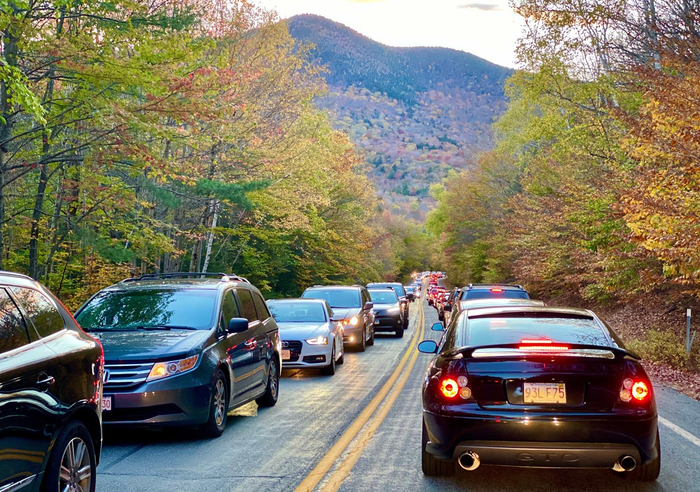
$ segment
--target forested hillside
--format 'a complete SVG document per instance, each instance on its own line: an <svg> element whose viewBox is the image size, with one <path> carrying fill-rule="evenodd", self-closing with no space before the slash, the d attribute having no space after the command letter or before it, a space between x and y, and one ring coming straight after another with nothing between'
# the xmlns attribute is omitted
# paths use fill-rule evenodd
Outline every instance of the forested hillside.
<svg viewBox="0 0 700 492"><path fill-rule="evenodd" d="M317 106L330 110L335 127L346 131L362 151L369 167L369 175L376 184L385 204L392 212L422 220L434 202L428 193L430 185L440 181L450 169L466 169L479 152L490 149L493 144L491 124L505 110L504 83L511 71L464 52L442 48L401 48L389 47L371 40L342 25L319 16L303 15L288 20L290 33L301 43L313 46L311 56L327 69L325 77L329 85L329 93L317 99Z"/></svg>
<svg viewBox="0 0 700 492"><path fill-rule="evenodd" d="M630 306L620 324L621 330L637 329L630 337L648 360L669 362L681 367L700 367L698 343L690 357L681 342L686 307L696 307L700 289L700 217L697 212L700 195L700 136L698 118L700 111L700 11L690 3L668 0L640 3L548 1L519 0L514 4L532 28L517 48L525 69L510 80L506 91L512 103L497 124L496 149L481 156L475 169L451 177L435 193L439 206L429 217L428 228L440 239L442 264L458 283L509 280L526 284L536 295L568 303Z"/></svg>
<svg viewBox="0 0 700 492"><path fill-rule="evenodd" d="M296 295L309 284L327 282L367 282L413 267L405 262L406 246L379 223L376 192L348 135L331 127L325 113L313 107L313 100L323 95L325 84L303 48L299 48L277 16L245 1L202 0L126 1L17 3L0 8L4 63L0 81L0 268L26 273L43 282L74 308L97 289L130 275L156 271L222 271L243 274L268 294Z"/></svg>

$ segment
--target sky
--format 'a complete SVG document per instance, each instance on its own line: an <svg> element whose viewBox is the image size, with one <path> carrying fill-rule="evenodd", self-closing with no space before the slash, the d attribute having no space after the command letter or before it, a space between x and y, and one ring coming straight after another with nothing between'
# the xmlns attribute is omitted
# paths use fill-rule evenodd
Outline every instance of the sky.
<svg viewBox="0 0 700 492"><path fill-rule="evenodd" d="M507 0L289 0L252 0L257 4L267 9L273 9L283 18L305 13L317 14L346 25L372 39L391 46L440 46L466 51L500 65L516 68L514 50L523 25L520 17L509 8Z"/></svg>

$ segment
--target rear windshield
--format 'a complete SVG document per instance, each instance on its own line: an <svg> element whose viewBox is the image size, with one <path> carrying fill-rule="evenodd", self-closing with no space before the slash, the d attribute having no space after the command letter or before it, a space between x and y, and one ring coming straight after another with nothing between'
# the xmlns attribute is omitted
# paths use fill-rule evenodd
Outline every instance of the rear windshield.
<svg viewBox="0 0 700 492"><path fill-rule="evenodd" d="M469 318L467 322L467 329L465 345L470 346L496 345L503 344L517 344L524 340L537 340L544 339L551 340L556 343L577 344L609 346L609 342L602 328L591 318L563 318L485 317L483 318Z"/></svg>
<svg viewBox="0 0 700 492"><path fill-rule="evenodd" d="M495 292L489 289L482 289L476 290L473 289L462 292L461 300L500 298L503 299L507 298L510 299L529 299L529 296L527 292L520 290L503 290L499 292Z"/></svg>
<svg viewBox="0 0 700 492"><path fill-rule="evenodd" d="M84 306L75 317L85 331L93 330L116 331L140 329L210 329L214 324L214 316L217 294L217 290L164 290L149 289L145 290L121 291L111 291L99 293Z"/></svg>
<svg viewBox="0 0 700 492"><path fill-rule="evenodd" d="M304 323L322 323L326 322L326 314L323 304L316 302L294 302L274 301L267 304L275 320L281 323L295 322Z"/></svg>
<svg viewBox="0 0 700 492"><path fill-rule="evenodd" d="M326 289L312 289L304 292L301 297L305 298L322 299L327 301L332 308L356 308L361 307L361 299L359 289Z"/></svg>
<svg viewBox="0 0 700 492"><path fill-rule="evenodd" d="M370 290L369 292L373 303L378 304L394 304L398 302L398 298L395 292L388 289L383 290Z"/></svg>

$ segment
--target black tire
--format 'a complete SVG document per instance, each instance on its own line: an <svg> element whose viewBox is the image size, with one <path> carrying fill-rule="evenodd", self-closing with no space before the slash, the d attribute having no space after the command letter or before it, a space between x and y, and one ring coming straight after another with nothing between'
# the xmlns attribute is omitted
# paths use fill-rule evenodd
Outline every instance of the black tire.
<svg viewBox="0 0 700 492"><path fill-rule="evenodd" d="M270 362L268 380L265 393L259 398L255 400L259 407L272 407L277 403L279 395L279 383L280 373L277 360L277 355L275 353Z"/></svg>
<svg viewBox="0 0 700 492"><path fill-rule="evenodd" d="M409 327L410 319L409 321L408 315L405 319L404 324L404 329L408 329Z"/></svg>
<svg viewBox="0 0 700 492"><path fill-rule="evenodd" d="M80 485L85 492L94 492L96 481L96 458L93 440L86 426L81 421L71 421L61 430L57 438L47 465L41 488L42 492L56 492L66 490L70 483L60 476L62 465L71 469L70 480ZM72 447L72 453L67 452Z"/></svg>
<svg viewBox="0 0 700 492"><path fill-rule="evenodd" d="M333 347L331 355L331 357L329 365L322 368L321 369L321 373L325 375L331 376L335 374L336 370L335 349L335 347Z"/></svg>
<svg viewBox="0 0 700 492"><path fill-rule="evenodd" d="M428 436L426 427L423 421L422 428L422 446L421 450L422 454L422 470L424 475L437 477L454 475L455 471L455 463L451 461L447 461L438 459L426 451L426 445L428 441Z"/></svg>
<svg viewBox="0 0 700 492"><path fill-rule="evenodd" d="M660 473L661 457L661 453L659 435L657 429L656 444L657 458L643 465L637 467L633 470L629 472L624 472L623 476L625 479L638 481L651 482L656 481L658 478Z"/></svg>
<svg viewBox="0 0 700 492"><path fill-rule="evenodd" d="M226 426L229 401L229 388L223 372L220 368L217 372L212 389L210 404L209 417L206 423L202 424L201 431L204 436L210 438L216 438L222 435Z"/></svg>
<svg viewBox="0 0 700 492"><path fill-rule="evenodd" d="M375 342L375 334L374 330L372 330L372 334L368 341L367 342L367 346L373 346Z"/></svg>
<svg viewBox="0 0 700 492"><path fill-rule="evenodd" d="M366 350L367 343L366 342L366 333L364 329L363 330L361 334L361 340L359 344L357 346L357 350L360 352L365 352Z"/></svg>
<svg viewBox="0 0 700 492"><path fill-rule="evenodd" d="M398 338L402 338L404 335L404 328L400 325L398 325L395 331L395 337Z"/></svg>

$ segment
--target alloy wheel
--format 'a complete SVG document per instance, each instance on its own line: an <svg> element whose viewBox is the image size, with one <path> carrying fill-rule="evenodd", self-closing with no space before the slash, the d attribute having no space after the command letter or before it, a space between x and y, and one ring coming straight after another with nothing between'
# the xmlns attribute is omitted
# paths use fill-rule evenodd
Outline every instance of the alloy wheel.
<svg viewBox="0 0 700 492"><path fill-rule="evenodd" d="M77 492L90 491L92 483L92 465L90 455L86 444L80 437L76 437L70 440L63 453L59 477L59 485L58 490L62 492Z"/></svg>
<svg viewBox="0 0 700 492"><path fill-rule="evenodd" d="M217 426L222 426L226 413L226 392L224 380L220 378L216 382L214 398L214 410L215 422Z"/></svg>

